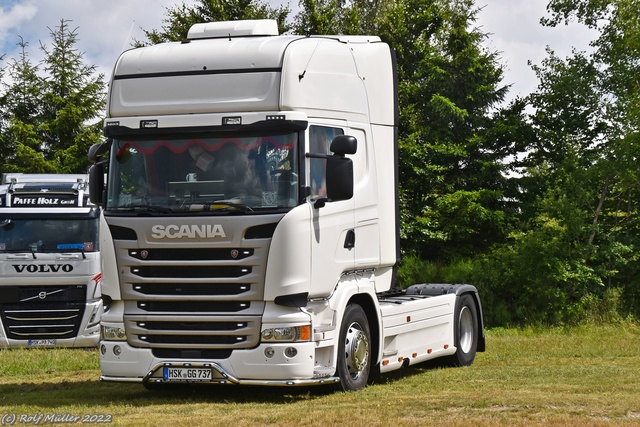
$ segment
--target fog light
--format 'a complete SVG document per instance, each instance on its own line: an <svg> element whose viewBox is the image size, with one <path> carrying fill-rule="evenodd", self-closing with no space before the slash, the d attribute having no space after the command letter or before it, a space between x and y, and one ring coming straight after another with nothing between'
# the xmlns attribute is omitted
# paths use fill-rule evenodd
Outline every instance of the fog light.
<svg viewBox="0 0 640 427"><path fill-rule="evenodd" d="M102 355L105 355L107 350L105 345L101 345L100 350Z"/></svg>
<svg viewBox="0 0 640 427"><path fill-rule="evenodd" d="M275 352L273 348L271 347L267 347L264 352L264 353L267 358L271 358L273 357Z"/></svg>
<svg viewBox="0 0 640 427"><path fill-rule="evenodd" d="M115 345L117 346L114 346L113 351L114 355L119 356L121 354L122 350L120 346L119 345Z"/></svg>
<svg viewBox="0 0 640 427"><path fill-rule="evenodd" d="M297 354L297 349L293 347L287 347L284 353L286 357L291 358L295 357Z"/></svg>

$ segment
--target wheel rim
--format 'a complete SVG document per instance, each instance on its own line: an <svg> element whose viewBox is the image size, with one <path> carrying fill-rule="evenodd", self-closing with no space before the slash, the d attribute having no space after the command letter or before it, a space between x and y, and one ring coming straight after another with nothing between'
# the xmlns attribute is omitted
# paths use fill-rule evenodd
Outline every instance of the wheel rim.
<svg viewBox="0 0 640 427"><path fill-rule="evenodd" d="M464 353L468 353L471 349L473 344L474 337L473 336L473 320L471 310L467 306L463 306L460 312L459 319L459 343L460 347Z"/></svg>
<svg viewBox="0 0 640 427"><path fill-rule="evenodd" d="M364 371L368 363L369 349L369 343L366 335L358 323L354 323L349 326L345 340L345 353L347 368L351 377L355 379Z"/></svg>

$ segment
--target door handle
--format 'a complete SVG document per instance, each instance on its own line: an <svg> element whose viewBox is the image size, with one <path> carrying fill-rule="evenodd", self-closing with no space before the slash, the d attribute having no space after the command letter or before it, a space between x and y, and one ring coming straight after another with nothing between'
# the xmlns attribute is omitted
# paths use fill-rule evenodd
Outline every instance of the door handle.
<svg viewBox="0 0 640 427"><path fill-rule="evenodd" d="M352 228L347 232L344 244L344 248L350 249L355 247L355 232Z"/></svg>

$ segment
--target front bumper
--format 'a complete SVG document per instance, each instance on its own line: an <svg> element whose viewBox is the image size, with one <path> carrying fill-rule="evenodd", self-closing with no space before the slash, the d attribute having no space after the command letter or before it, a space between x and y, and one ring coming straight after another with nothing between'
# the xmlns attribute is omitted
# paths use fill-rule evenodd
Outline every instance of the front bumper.
<svg viewBox="0 0 640 427"><path fill-rule="evenodd" d="M152 383L174 382L163 380L163 368L175 367L194 368L212 368L212 380L196 382L210 384L275 385L281 386L316 385L334 383L340 381L337 377L323 373L319 374L314 361L314 342L296 343L263 343L252 349L234 350L231 358L220 360L211 360L161 359L154 357L151 350L131 347L127 342L109 341L101 341L100 346L101 381ZM287 357L285 350L291 347L296 348L297 354L293 357ZM195 381L177 381L182 383ZM272 352L271 357L266 356Z"/></svg>

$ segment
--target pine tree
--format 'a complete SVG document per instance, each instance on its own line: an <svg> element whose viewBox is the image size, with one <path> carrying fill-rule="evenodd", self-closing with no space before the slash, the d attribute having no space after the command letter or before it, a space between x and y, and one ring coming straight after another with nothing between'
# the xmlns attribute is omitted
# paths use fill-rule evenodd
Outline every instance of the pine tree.
<svg viewBox="0 0 640 427"><path fill-rule="evenodd" d="M88 165L86 154L90 146L100 141L102 130L102 117L104 106L104 76L100 74L96 76L96 67L83 64L83 54L76 49L77 37L77 28L71 31L68 20L61 20L60 25L50 32L52 43L51 49L41 43L41 48L45 55L43 63L46 74L42 96L42 111L39 132L42 139L44 158L57 164L60 173L86 172Z"/></svg>
<svg viewBox="0 0 640 427"><path fill-rule="evenodd" d="M42 113L41 94L43 90L44 80L39 74L40 69L38 64L34 64L30 61L27 50L28 44L22 38L18 45L21 49L19 58L10 60L7 68L8 82L3 82L4 91L0 101L2 106L1 117L2 124L0 172L25 172L42 173L55 171L54 165L46 161L42 153L42 142L38 132Z"/></svg>

